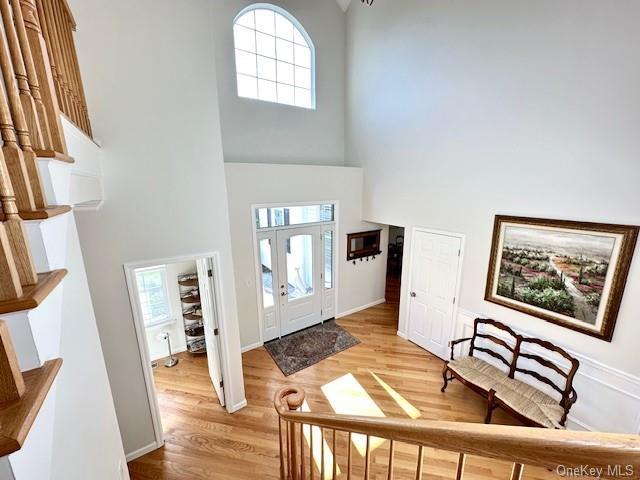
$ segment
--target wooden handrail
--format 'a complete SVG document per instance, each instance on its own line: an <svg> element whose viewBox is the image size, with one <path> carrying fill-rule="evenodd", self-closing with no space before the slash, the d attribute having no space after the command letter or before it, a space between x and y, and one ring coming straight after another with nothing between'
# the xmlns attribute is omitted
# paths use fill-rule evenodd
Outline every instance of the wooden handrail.
<svg viewBox="0 0 640 480"><path fill-rule="evenodd" d="M577 467L584 465L604 469L606 477L608 467L616 465L631 466L636 474L640 472L640 436L621 434L597 433L522 427L439 421L415 420L330 414L296 411L297 405L302 405L304 398L304 390L293 387L286 387L277 392L273 402L280 420L289 426L299 424L387 439L392 441L460 453L458 469L463 469L464 455L473 455L515 463L514 474L521 475L522 465L527 465L555 469L560 465L567 467ZM289 478L296 480L300 477L294 458L288 457Z"/></svg>

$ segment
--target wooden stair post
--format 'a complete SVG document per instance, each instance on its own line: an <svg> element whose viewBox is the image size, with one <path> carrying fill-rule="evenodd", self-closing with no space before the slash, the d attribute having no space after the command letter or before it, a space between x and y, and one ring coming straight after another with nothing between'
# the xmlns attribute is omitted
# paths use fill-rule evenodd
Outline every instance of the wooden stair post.
<svg viewBox="0 0 640 480"><path fill-rule="evenodd" d="M7 0L0 0L0 10L5 26L6 38L0 35L0 64L10 111L18 141L23 153L23 157L33 198L34 207L26 210L41 209L47 207L35 153L32 147L29 128L20 98L20 93L16 80L16 76L10 56L10 46L13 39L14 51L18 49L15 31L8 27L13 27L12 16ZM11 56L15 60L16 56L20 59L19 51L16 55ZM28 85L25 78L24 84L28 91ZM13 30L14 37L10 36Z"/></svg>
<svg viewBox="0 0 640 480"><path fill-rule="evenodd" d="M34 147L38 150L53 149L49 129L49 124L42 98L37 73L28 38L22 11L19 0L12 0L11 4L13 11L14 22L26 73L30 92L33 99L37 118L40 129L39 144L34 141Z"/></svg>
<svg viewBox="0 0 640 480"><path fill-rule="evenodd" d="M35 210L35 204L27 170L22 151L18 144L18 141L12 120L8 102L7 93L3 87L3 82L0 82L0 132L3 142L2 150L8 171L11 177L11 182L15 191L15 199L18 209L22 211L30 211ZM6 63L9 59L3 55L0 61L2 64ZM4 40L0 34L0 44L4 44Z"/></svg>
<svg viewBox="0 0 640 480"><path fill-rule="evenodd" d="M8 251L0 253L4 257L1 261L0 270L6 272L2 278L2 287L8 289L13 285L12 289L6 292L9 297L4 299L16 298L22 295L21 289L16 289L11 271L10 264L14 264L20 286L35 285L38 280L31 252L26 237L26 233L16 205L14 193L8 169L3 156L0 154L0 203L4 217L0 234L0 243L2 243L2 233L6 232ZM7 247L3 243L3 249Z"/></svg>
<svg viewBox="0 0 640 480"><path fill-rule="evenodd" d="M0 12L2 19L12 61L20 99L30 137L33 145L42 145L41 129L36 111L35 102L32 95L22 54L12 10L8 0L0 0Z"/></svg>
<svg viewBox="0 0 640 480"><path fill-rule="evenodd" d="M36 72L38 85L47 118L48 130L50 143L49 148L36 152L39 156L48 157L67 156L67 148L61 122L57 96L53 79L50 57L45 41L39 18L39 12L34 0L12 0L20 3L21 11L34 68Z"/></svg>
<svg viewBox="0 0 640 480"><path fill-rule="evenodd" d="M0 405L12 401L19 400L25 392L25 385L23 377L19 367L16 355L6 323L0 319Z"/></svg>

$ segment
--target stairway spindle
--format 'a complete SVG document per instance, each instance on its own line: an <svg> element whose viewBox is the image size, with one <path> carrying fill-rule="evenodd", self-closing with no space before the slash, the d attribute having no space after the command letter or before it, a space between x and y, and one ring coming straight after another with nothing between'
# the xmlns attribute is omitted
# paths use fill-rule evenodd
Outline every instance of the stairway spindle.
<svg viewBox="0 0 640 480"><path fill-rule="evenodd" d="M37 116L34 98L32 96L30 87L18 37L14 16L8 0L0 0L0 12L8 45L20 99L26 123L27 130L29 131L31 140L34 145L40 145L42 141L38 116Z"/></svg>
<svg viewBox="0 0 640 480"><path fill-rule="evenodd" d="M38 152L39 155L50 157L60 154L66 156L67 148L61 121L57 95L53 73L54 56L49 53L44 35L48 34L44 20L44 13L40 0L36 6L35 0L12 0L19 2L26 35L37 79L38 89L47 119L47 130L49 138L49 145L42 151Z"/></svg>
<svg viewBox="0 0 640 480"><path fill-rule="evenodd" d="M456 478L456 480L462 480L463 478L464 468L466 459L466 455L460 452L457 465Z"/></svg>
<svg viewBox="0 0 640 480"><path fill-rule="evenodd" d="M352 434L350 431L348 434L348 447L347 474L347 480L351 480L352 460Z"/></svg>
<svg viewBox="0 0 640 480"><path fill-rule="evenodd" d="M510 479L513 480L521 480L523 476L524 470L524 464L514 463Z"/></svg>
<svg viewBox="0 0 640 480"><path fill-rule="evenodd" d="M336 438L336 431L337 430L333 429L332 443L333 447L333 456L332 454L333 461L332 480L336 480L337 474L337 459Z"/></svg>
<svg viewBox="0 0 640 480"><path fill-rule="evenodd" d="M301 422L300 425L300 455L301 475L301 479L304 480L306 476L305 473L305 466L304 445L304 426Z"/></svg>
<svg viewBox="0 0 640 480"><path fill-rule="evenodd" d="M33 100L37 122L39 129L39 136L32 136L33 145L36 150L40 150L53 149L51 142L47 116L42 98L34 60L29 42L28 36L22 11L19 0L12 0L11 4L19 47L22 57L30 93Z"/></svg>
<svg viewBox="0 0 640 480"><path fill-rule="evenodd" d="M364 480L369 480L370 470L370 437L368 434L366 437L366 443L365 462Z"/></svg>
<svg viewBox="0 0 640 480"><path fill-rule="evenodd" d="M4 81L5 92L8 103L9 118L6 118L6 111L2 119L3 123L10 124L18 143L14 146L14 153L20 157L17 161L23 165L24 169L15 167L17 179L13 178L14 171L10 171L15 187L18 191L18 206L21 211L32 211L38 208L44 208L46 204L35 153L31 144L30 134L20 98L19 91L12 62L9 55L10 31L5 28L6 37L0 35L0 67ZM7 19L5 15L12 15L5 0L0 0L0 10L4 22L13 25L11 18ZM23 194L28 197L29 203L21 205L20 192L24 188L29 190ZM28 185L23 185L24 181Z"/></svg>
<svg viewBox="0 0 640 480"><path fill-rule="evenodd" d="M421 444L418 449L418 457L416 471L416 480L421 480L423 471L423 462L424 448Z"/></svg>
<svg viewBox="0 0 640 480"><path fill-rule="evenodd" d="M389 453L388 467L388 471L387 480L393 480L394 457L395 448L395 444L393 440L390 440Z"/></svg>

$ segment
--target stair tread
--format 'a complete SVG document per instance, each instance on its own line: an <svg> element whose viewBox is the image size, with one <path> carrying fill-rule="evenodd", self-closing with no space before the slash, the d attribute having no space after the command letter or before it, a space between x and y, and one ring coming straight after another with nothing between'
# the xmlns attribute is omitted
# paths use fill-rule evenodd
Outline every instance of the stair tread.
<svg viewBox="0 0 640 480"><path fill-rule="evenodd" d="M60 269L38 274L38 283L31 286L23 287L23 295L18 298L0 302L0 314L3 314L32 309L40 305L62 280L68 272L66 269Z"/></svg>
<svg viewBox="0 0 640 480"><path fill-rule="evenodd" d="M44 150L34 149L35 153L38 158L45 158L49 159L56 160L66 163L75 163L74 158L68 155L58 152L51 150Z"/></svg>
<svg viewBox="0 0 640 480"><path fill-rule="evenodd" d="M2 404L0 411L0 456L5 456L15 452L21 448L53 383L62 363L62 359L59 358L45 362L43 366L23 373L25 385L25 393L20 399Z"/></svg>
<svg viewBox="0 0 640 480"><path fill-rule="evenodd" d="M46 208L42 209L38 209L33 211L24 212L19 212L20 217L25 221L30 220L44 220L60 215L67 213L71 211L71 207L68 205L58 205L56 206L50 206Z"/></svg>

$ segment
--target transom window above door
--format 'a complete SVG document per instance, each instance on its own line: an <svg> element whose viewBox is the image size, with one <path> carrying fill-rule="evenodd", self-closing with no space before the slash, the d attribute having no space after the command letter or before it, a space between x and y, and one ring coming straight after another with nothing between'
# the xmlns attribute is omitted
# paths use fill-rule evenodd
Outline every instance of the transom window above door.
<svg viewBox="0 0 640 480"><path fill-rule="evenodd" d="M234 34L235 56L238 96L243 97L311 109L315 109L315 51L312 41L300 23L284 9L270 4L261 3L251 5L240 12L234 22Z"/></svg>
<svg viewBox="0 0 640 480"><path fill-rule="evenodd" d="M315 223L334 222L334 204L318 204L314 205L290 206L257 208L255 211L256 228L260 229L301 225Z"/></svg>

